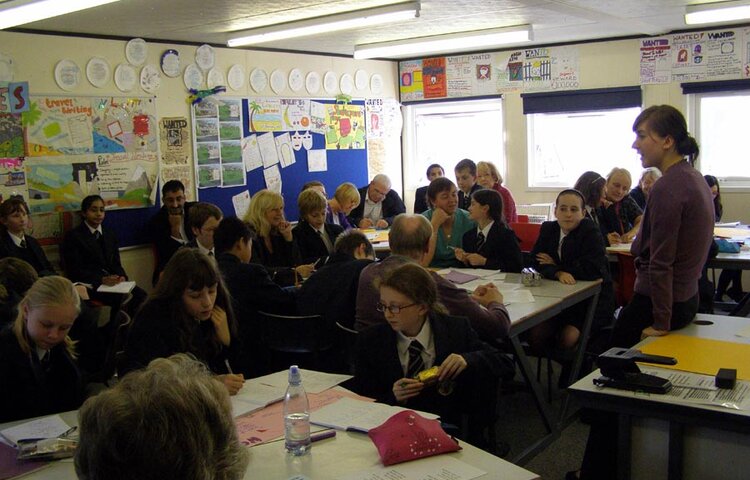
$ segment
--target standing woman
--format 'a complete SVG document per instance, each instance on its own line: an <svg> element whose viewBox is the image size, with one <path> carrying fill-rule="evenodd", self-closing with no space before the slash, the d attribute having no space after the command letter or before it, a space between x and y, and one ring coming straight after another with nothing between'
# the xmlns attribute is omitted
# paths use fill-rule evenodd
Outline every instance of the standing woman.
<svg viewBox="0 0 750 480"><path fill-rule="evenodd" d="M716 289L714 300L718 302L722 302L725 293L737 303L743 298L744 294L742 287L742 274L741 270L735 269L723 269L720 275ZM721 197L719 182L715 176L709 175L703 176L711 190L713 201L716 222L720 222L723 212L723 207Z"/></svg>
<svg viewBox="0 0 750 480"><path fill-rule="evenodd" d="M629 195L632 179L628 169L614 167L607 177L605 192L609 205L602 208L602 217L603 225L607 233L607 244L630 243L637 234L642 218L643 211Z"/></svg>
<svg viewBox="0 0 750 480"><path fill-rule="evenodd" d="M515 201L510 190L502 185L503 178L496 166L490 162L481 161L477 163L477 181L483 188L496 190L501 195L503 202L503 210L505 222L514 223L518 221Z"/></svg>
<svg viewBox="0 0 750 480"><path fill-rule="evenodd" d="M653 185L661 176L661 172L655 168L651 167L644 170L637 186L631 190L630 197L637 203L641 210L645 209L648 196Z"/></svg>
<svg viewBox="0 0 750 480"><path fill-rule="evenodd" d="M698 171L692 166L699 153L699 148L694 138L688 134L685 119L679 111L667 105L649 107L638 116L633 126L636 137L633 148L640 153L643 167L657 167L664 175L651 189L640 231L631 248L631 253L635 256L636 276L633 299L621 312L613 330L613 342L615 346L630 347L645 337L665 335L690 323L696 314L699 302L698 283L713 238L714 210L710 189Z"/></svg>
<svg viewBox="0 0 750 480"><path fill-rule="evenodd" d="M418 187L415 193L415 197L413 213L418 214L426 211L430 208L427 197L428 186ZM444 168L438 164L431 164L427 169L426 174L428 182L432 182L436 178L445 176Z"/></svg>
<svg viewBox="0 0 750 480"><path fill-rule="evenodd" d="M29 218L29 210L22 196L12 196L0 204L0 258L13 257L26 261L34 268L39 276L52 275L56 273L37 240L33 237L25 233Z"/></svg>
<svg viewBox="0 0 750 480"><path fill-rule="evenodd" d="M147 301L135 317L128 339L120 373L124 375L129 371L146 367L154 358L165 358L177 353L190 353L207 365L226 386L230 394L234 394L241 388L244 381L242 375L231 373L231 362L237 359L240 349L237 339L237 326L224 283L213 259L195 249L179 249L168 262L158 283Z"/></svg>
<svg viewBox="0 0 750 480"><path fill-rule="evenodd" d="M20 303L18 315L11 328L5 328L0 334L0 383L4 392L0 395L0 423L77 409L83 401L83 386L80 372L75 362L75 349L68 333L80 311L80 299L73 285L68 279L58 276L48 276L37 281L28 291Z"/></svg>
<svg viewBox="0 0 750 480"><path fill-rule="evenodd" d="M518 241L514 233L505 222L503 216L503 200L499 193L493 190L483 189L473 193L469 210L470 218L477 223L477 228L467 231L463 236L462 242L463 248L455 248L455 254L457 259L472 267L520 273L522 268L522 255Z"/></svg>
<svg viewBox="0 0 750 480"><path fill-rule="evenodd" d="M121 263L117 237L111 229L102 227L106 213L104 201L100 195L89 195L82 200L81 207L82 222L78 226L67 233L61 246L61 253L68 278L75 282L90 284L92 288L88 295L92 298L112 307L112 319L120 307L126 296L118 293L103 293L96 291L100 285L113 286L127 280L127 275ZM131 292L132 297L127 306L128 312L132 317L146 298L146 292L136 286Z"/></svg>
<svg viewBox="0 0 750 480"><path fill-rule="evenodd" d="M266 189L257 192L253 197L245 220L250 222L257 231L258 237L253 241L252 256L252 262L264 265L269 270L275 282L284 287L296 284L298 274L305 278L311 274L314 269L313 265L301 265L301 256L296 242L292 233L292 225L284 218L284 201L282 195Z"/></svg>
<svg viewBox="0 0 750 480"><path fill-rule="evenodd" d="M325 223L334 224L340 226L345 230L349 230L355 227L348 221L348 216L355 207L359 205L361 198L358 190L356 186L348 181L338 186L332 199L328 201L328 208L326 214Z"/></svg>
<svg viewBox="0 0 750 480"><path fill-rule="evenodd" d="M427 195L432 208L422 214L431 221L433 230L429 243L429 250L421 262L425 266L444 268L449 267L459 267L464 265L456 257L453 249L462 247L463 235L468 231L476 228L475 222L469 218L468 212L458 208L458 197L456 185L449 179L445 177L438 177L429 184Z"/></svg>

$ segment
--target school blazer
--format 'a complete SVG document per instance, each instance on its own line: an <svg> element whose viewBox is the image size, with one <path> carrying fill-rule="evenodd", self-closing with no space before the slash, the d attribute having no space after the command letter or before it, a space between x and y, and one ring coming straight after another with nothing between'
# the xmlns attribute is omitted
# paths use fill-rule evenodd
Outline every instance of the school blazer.
<svg viewBox="0 0 750 480"><path fill-rule="evenodd" d="M427 194L428 186L424 186L418 188L415 193L414 208L413 213L418 214L422 213L430 208L428 202L427 198Z"/></svg>
<svg viewBox="0 0 750 480"><path fill-rule="evenodd" d="M511 368L497 350L481 341L465 317L461 317L433 313L429 314L436 352L435 365L439 365L452 353L462 354L469 367L457 377L456 390L476 391L474 382L481 379L496 378L506 372ZM397 403L392 391L393 383L404 376L397 350L397 333L387 324L378 324L364 330L358 334L355 382L358 393L375 398L379 401L391 404ZM439 413L444 411L445 397L441 397L433 387L406 403L407 408L422 410Z"/></svg>
<svg viewBox="0 0 750 480"><path fill-rule="evenodd" d="M320 237L317 232L311 225L302 219L293 229L293 236L297 243L302 260L302 264L314 263L322 259L322 263L326 264L329 253L323 241ZM341 226L329 223L325 223L324 228L330 240L332 245L335 244L336 239L344 230Z"/></svg>
<svg viewBox="0 0 750 480"><path fill-rule="evenodd" d="M171 230L169 224L168 214L166 206L162 206L158 212L150 218L147 226L150 237L156 249L157 255L156 264L152 280L154 285L157 283L160 273L173 255L183 244L171 237ZM187 202L184 204L183 225L188 240L192 240L193 236L192 231L188 223L188 210L197 202Z"/></svg>
<svg viewBox="0 0 750 480"><path fill-rule="evenodd" d="M404 203L399 195L396 191L391 189L382 201L382 217L387 221L389 225L392 225L394 219L398 214L405 213L406 209ZM358 189L361 199L360 204L352 210L349 216L350 222L354 228L358 228L360 222L364 215L364 208L369 185Z"/></svg>
<svg viewBox="0 0 750 480"><path fill-rule="evenodd" d="M61 247L66 272L68 277L75 282L89 283L96 289L101 283L102 277L106 275L118 275L128 278L121 263L117 238L111 230L103 227L100 240L96 239L83 221L81 224L66 234Z"/></svg>
<svg viewBox="0 0 750 480"><path fill-rule="evenodd" d="M488 269L519 273L522 268L523 259L518 240L513 231L504 224L499 224L496 220L491 227L484 243L477 252L476 245L478 233L477 228L473 228L465 233L462 240L463 249L468 253L477 253L487 258L487 263L481 268Z"/></svg>
<svg viewBox="0 0 750 480"><path fill-rule="evenodd" d="M0 258L13 257L25 260L33 266L37 272L39 276L56 275L56 271L49 261L39 243L35 238L29 235L24 235L27 244L25 251L16 245L8 232L4 231L0 236Z"/></svg>

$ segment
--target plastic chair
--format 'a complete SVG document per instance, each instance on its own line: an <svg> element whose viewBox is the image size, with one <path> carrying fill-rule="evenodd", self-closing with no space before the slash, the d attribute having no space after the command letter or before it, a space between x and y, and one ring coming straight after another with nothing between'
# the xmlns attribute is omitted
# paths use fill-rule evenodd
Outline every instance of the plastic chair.
<svg viewBox="0 0 750 480"><path fill-rule="evenodd" d="M260 327L261 342L266 351L269 366L274 370L288 368L292 361L303 367L321 370L325 364L325 354L332 353L336 344L337 332L333 323L326 321L322 315L297 316L281 315L259 311L258 316Z"/></svg>
<svg viewBox="0 0 750 480"><path fill-rule="evenodd" d="M529 252L532 250L541 230L541 224L527 223L513 222L509 225L519 240L520 242L520 247L522 252Z"/></svg>
<svg viewBox="0 0 750 480"><path fill-rule="evenodd" d="M616 301L619 306L623 306L629 303L633 296L634 292L634 285L636 274L635 269L634 258L632 255L624 253L616 253L618 264L618 270L616 292Z"/></svg>
<svg viewBox="0 0 750 480"><path fill-rule="evenodd" d="M524 214L518 214L517 217L517 222L515 223L529 223L529 216Z"/></svg>
<svg viewBox="0 0 750 480"><path fill-rule="evenodd" d="M338 322L336 322L339 350L343 355L342 362L345 372L354 376L356 353L357 331L344 326Z"/></svg>

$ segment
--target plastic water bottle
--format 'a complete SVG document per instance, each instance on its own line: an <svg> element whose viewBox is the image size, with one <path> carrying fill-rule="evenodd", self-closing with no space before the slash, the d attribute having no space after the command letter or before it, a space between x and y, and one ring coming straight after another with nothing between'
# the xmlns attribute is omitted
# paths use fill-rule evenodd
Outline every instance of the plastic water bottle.
<svg viewBox="0 0 750 480"><path fill-rule="evenodd" d="M304 455L309 452L311 444L309 416L309 404L307 396L302 383L301 374L298 366L295 365L290 367L289 374L289 384L284 399L284 404L283 408L285 428L285 446L287 451L293 455L298 456Z"/></svg>

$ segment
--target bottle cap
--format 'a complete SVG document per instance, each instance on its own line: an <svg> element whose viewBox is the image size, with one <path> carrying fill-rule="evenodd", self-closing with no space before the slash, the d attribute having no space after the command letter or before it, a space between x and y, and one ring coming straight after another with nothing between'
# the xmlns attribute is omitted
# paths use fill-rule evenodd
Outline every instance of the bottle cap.
<svg viewBox="0 0 750 480"><path fill-rule="evenodd" d="M289 374L288 379L289 383L293 384L297 384L301 382L301 373L298 366L296 365L292 365L289 370Z"/></svg>

